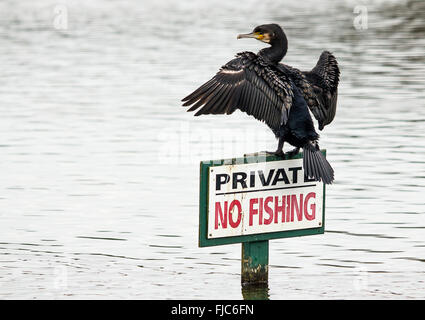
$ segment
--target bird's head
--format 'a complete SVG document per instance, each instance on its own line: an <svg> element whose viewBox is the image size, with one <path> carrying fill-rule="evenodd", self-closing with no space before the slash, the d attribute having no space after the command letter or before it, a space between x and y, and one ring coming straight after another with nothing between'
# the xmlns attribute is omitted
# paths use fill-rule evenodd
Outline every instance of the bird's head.
<svg viewBox="0 0 425 320"><path fill-rule="evenodd" d="M279 25L275 24L266 24L255 27L254 29L251 33L245 34L239 34L236 39L247 38L254 38L258 40L272 45L278 42L282 41L282 39L286 38L282 29Z"/></svg>

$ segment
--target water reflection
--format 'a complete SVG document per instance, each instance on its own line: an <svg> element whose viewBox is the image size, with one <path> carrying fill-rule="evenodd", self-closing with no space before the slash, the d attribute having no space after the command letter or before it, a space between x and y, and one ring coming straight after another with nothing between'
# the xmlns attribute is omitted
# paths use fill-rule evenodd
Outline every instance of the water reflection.
<svg viewBox="0 0 425 320"><path fill-rule="evenodd" d="M259 284L246 284L241 286L242 296L244 300L269 300L270 296L269 295L269 288L268 283L263 283Z"/></svg>

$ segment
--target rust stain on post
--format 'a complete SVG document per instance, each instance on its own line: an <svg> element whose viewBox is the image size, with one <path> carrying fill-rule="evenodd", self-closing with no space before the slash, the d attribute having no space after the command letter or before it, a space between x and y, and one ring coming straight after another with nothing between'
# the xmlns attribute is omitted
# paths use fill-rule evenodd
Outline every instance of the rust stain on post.
<svg viewBox="0 0 425 320"><path fill-rule="evenodd" d="M268 264L269 246L268 239L264 241L260 241L246 242L242 243L241 280L242 284L253 284L268 283Z"/></svg>

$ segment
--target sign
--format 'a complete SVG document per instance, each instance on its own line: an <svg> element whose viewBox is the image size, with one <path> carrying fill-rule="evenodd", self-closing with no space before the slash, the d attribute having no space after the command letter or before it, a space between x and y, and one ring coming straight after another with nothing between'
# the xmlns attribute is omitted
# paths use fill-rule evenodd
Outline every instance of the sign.
<svg viewBox="0 0 425 320"><path fill-rule="evenodd" d="M244 242L248 242L324 233L324 208L325 188L324 184L305 177L303 167L302 152L289 159L285 160L275 156L251 156L242 158L201 162L200 201L200 218L199 247Z"/></svg>

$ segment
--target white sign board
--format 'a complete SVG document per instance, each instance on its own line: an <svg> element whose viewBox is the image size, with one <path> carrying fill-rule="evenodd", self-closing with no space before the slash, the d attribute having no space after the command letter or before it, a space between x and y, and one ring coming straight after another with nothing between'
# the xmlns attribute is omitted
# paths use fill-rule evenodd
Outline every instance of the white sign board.
<svg viewBox="0 0 425 320"><path fill-rule="evenodd" d="M245 235L314 228L321 227L323 222L323 193L324 187L322 182L314 181L305 177L301 159L256 163L214 166L209 168L208 233L208 239Z"/></svg>

